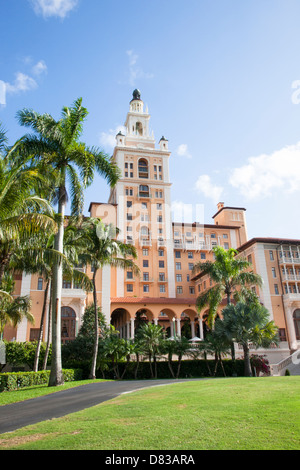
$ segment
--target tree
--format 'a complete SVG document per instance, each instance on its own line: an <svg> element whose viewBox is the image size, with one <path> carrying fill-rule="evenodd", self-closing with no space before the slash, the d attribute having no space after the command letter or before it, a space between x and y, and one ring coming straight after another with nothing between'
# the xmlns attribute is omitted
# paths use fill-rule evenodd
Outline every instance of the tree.
<svg viewBox="0 0 300 470"><path fill-rule="evenodd" d="M41 186L47 187L49 182L40 170L39 165L32 166L31 156L24 157L22 154L23 145L25 138L20 139L11 148L6 145L7 140L4 132L0 130L0 284L4 274L8 267L12 256L31 238L37 235L43 231L44 236L49 230L55 231L57 227L50 204L43 198L39 197L39 191Z"/></svg>
<svg viewBox="0 0 300 470"><path fill-rule="evenodd" d="M242 346L244 353L244 362L245 376L252 376L250 357L249 353L250 349L250 343L254 348L265 347L270 347L271 344L278 344L278 329L275 325L274 321L269 321L269 313L267 309L257 302L239 302L235 305L232 304L225 307L222 312L223 319L219 321L218 329L223 330L224 334L235 342Z"/></svg>
<svg viewBox="0 0 300 470"><path fill-rule="evenodd" d="M123 243L117 239L118 229L112 225L105 225L100 219L94 218L90 218L83 223L82 230L86 241L87 251L82 255L82 259L85 264L90 264L93 270L92 285L93 283L93 300L95 312L95 325L98 325L98 315L96 279L98 271L105 266L110 266L125 269L132 270L136 275L139 274L139 269L135 263L127 257L137 258L136 250L134 246ZM97 328L95 328L95 337L93 357L90 374L90 378L95 378L96 374L96 362L98 353L99 337L99 333Z"/></svg>
<svg viewBox="0 0 300 470"><path fill-rule="evenodd" d="M225 296L228 305L234 300L236 301L251 297L253 297L252 286L262 286L262 278L251 270L251 263L245 259L237 257L238 251L232 248L226 251L223 247L217 246L212 249L215 258L214 261L209 261L196 263L193 270L193 274L200 273L203 275L208 275L214 285L198 296L196 303L199 311L208 305L208 326L213 329L218 308Z"/></svg>
<svg viewBox="0 0 300 470"><path fill-rule="evenodd" d="M224 376L226 376L222 360L222 357L227 355L230 351L230 343L224 339L224 335L221 335L217 329L215 329L208 334L205 339L200 346L203 353L205 350L205 359L207 354L215 356L215 367L214 371L212 375L215 376L217 371L218 366L220 363ZM208 367L209 371L211 375L211 372L209 366ZM217 319L216 324L220 321Z"/></svg>
<svg viewBox="0 0 300 470"><path fill-rule="evenodd" d="M139 329L139 334L141 350L148 356L149 360L150 370L152 378L157 378L157 357L160 353L162 348L163 334L163 330L160 326L150 323L142 325ZM154 372L152 365L152 359L154 364Z"/></svg>
<svg viewBox="0 0 300 470"><path fill-rule="evenodd" d="M0 295L0 341L3 337L4 327L9 324L15 327L22 321L24 317L28 319L31 323L34 323L34 319L31 313L31 302L29 296L23 296L13 297L15 283L11 275L5 273L2 277L0 289L9 295Z"/></svg>
<svg viewBox="0 0 300 470"><path fill-rule="evenodd" d="M95 147L89 147L80 141L84 122L88 114L87 109L82 106L82 98L75 101L71 107L63 107L61 119L57 121L49 114L40 114L32 110L24 109L18 113L19 123L24 126L31 128L35 133L27 136L23 144L24 152L31 154L41 163L46 173L50 173L55 181L52 201L57 203L58 207L57 212L60 216L57 233L55 237L55 248L58 252L63 253L63 246L65 215L67 200L67 184L71 201L71 214L82 216L84 199L83 195L84 189L92 183L96 171L106 179L111 186L115 185L119 177L120 171L112 160ZM53 271L52 302L52 359L49 386L55 386L63 383L63 379L61 359L61 314L62 262L57 262Z"/></svg>

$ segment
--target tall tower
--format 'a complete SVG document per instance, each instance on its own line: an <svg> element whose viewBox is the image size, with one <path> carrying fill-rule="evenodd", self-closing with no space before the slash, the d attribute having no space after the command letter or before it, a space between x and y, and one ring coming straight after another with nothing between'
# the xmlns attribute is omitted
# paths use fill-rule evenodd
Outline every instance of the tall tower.
<svg viewBox="0 0 300 470"><path fill-rule="evenodd" d="M168 141L163 136L159 142L159 148L156 148L154 136L150 128L150 117L147 107L144 111L144 103L139 90L134 90L125 122L126 135L120 132L116 137L116 146L113 154L113 158L121 170L121 177L116 186L110 193L109 203L117 205L117 217L116 224L120 231L119 237L122 241L134 244L138 252L138 261L141 272L141 277L134 280L131 273L127 273L120 269L117 273L115 297L133 296L141 298L146 297L175 297L174 257L172 239L171 205L169 171L169 156Z"/></svg>

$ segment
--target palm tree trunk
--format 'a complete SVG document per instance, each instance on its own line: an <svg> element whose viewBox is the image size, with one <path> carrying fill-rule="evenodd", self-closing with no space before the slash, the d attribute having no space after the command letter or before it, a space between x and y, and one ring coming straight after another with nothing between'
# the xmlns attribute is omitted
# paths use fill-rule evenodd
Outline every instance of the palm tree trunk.
<svg viewBox="0 0 300 470"><path fill-rule="evenodd" d="M48 299L49 285L50 281L48 279L46 286L46 288L44 292L44 297L43 306L40 325L39 334L37 345L35 353L34 366L33 370L36 372L38 371L38 365L39 361L40 351L43 335L43 330L44 320L45 316L47 299Z"/></svg>
<svg viewBox="0 0 300 470"><path fill-rule="evenodd" d="M244 375L247 377L252 377L252 373L250 359L250 354L249 345L246 343L243 344L244 356Z"/></svg>
<svg viewBox="0 0 300 470"><path fill-rule="evenodd" d="M64 382L62 370L61 347L61 304L62 284L63 270L62 261L58 261L53 270L53 285L52 308L52 348L51 369L49 381L49 386L57 386L63 384ZM64 222L66 200L65 187L64 185L59 187L58 215L59 213L61 218L58 224L58 231L55 237L55 248L58 252L63 253Z"/></svg>
<svg viewBox="0 0 300 470"><path fill-rule="evenodd" d="M96 377L96 365L98 352L99 338L99 333L98 328L99 330L98 319L98 307L97 302L96 283L96 279L97 269L95 268L94 270L92 282L93 282L93 292L94 310L94 314L95 324L94 322L95 334L93 352L92 363L89 378L91 379L95 379Z"/></svg>
<svg viewBox="0 0 300 470"><path fill-rule="evenodd" d="M42 371L47 369L47 365L50 348L51 342L51 333L52 317L52 313L51 315L52 309L52 285L50 280L50 294L48 312L48 326L47 339L47 343Z"/></svg>

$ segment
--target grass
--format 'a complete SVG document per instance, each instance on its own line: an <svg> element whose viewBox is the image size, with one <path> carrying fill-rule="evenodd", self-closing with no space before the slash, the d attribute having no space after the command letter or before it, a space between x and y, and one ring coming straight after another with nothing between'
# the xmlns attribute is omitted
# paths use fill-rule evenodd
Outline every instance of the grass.
<svg viewBox="0 0 300 470"><path fill-rule="evenodd" d="M39 450L221 450L300 450L300 406L299 393L300 377L285 377L217 379L183 383L179 383L151 388L124 395L99 405L63 418L55 419L27 427L15 432L0 435L0 449Z"/></svg>

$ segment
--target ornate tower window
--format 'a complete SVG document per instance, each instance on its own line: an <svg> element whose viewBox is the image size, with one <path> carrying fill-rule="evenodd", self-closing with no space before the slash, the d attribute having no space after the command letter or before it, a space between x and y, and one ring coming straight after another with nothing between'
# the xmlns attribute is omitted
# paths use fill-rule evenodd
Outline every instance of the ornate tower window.
<svg viewBox="0 0 300 470"><path fill-rule="evenodd" d="M149 176L148 164L147 160L143 159L140 159L138 163L138 166L139 178L148 178Z"/></svg>

